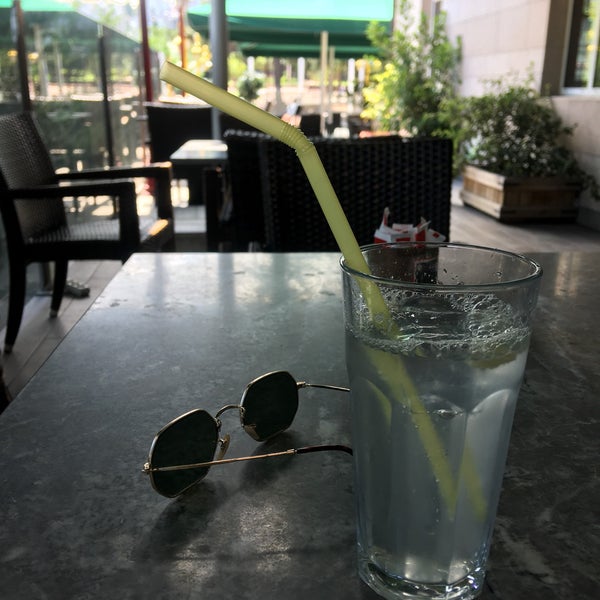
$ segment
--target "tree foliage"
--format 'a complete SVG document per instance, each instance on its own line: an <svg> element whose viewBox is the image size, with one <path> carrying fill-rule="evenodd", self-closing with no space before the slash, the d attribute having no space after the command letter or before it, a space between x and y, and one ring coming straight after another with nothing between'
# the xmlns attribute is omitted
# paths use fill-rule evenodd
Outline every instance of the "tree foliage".
<svg viewBox="0 0 600 600"><path fill-rule="evenodd" d="M455 97L457 85L460 81L459 72L461 57L460 39L454 46L447 36L445 13L441 13L430 21L422 12L416 24L412 13L410 0L401 0L399 8L399 27L390 37L381 25L374 23L370 25L367 34L372 44L384 57L384 66L381 72L373 75L371 85L364 90L365 106L362 117L375 120L381 129L389 131L403 131L416 136L428 136L436 134L443 125L439 107L444 100Z"/></svg>
<svg viewBox="0 0 600 600"><path fill-rule="evenodd" d="M248 73L245 73L237 79L237 85L240 97L250 102L258 98L259 94L259 90L264 86L264 79L256 74L252 75Z"/></svg>

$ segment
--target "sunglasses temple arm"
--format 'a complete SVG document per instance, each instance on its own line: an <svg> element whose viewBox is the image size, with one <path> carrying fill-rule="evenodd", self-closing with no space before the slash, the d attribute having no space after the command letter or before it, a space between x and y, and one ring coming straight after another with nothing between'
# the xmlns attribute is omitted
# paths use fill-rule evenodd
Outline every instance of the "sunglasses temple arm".
<svg viewBox="0 0 600 600"><path fill-rule="evenodd" d="M353 455L353 451L351 447L343 445L337 444L331 445L323 445L303 447L295 449L295 454L301 454L317 452L324 451L337 451L344 452L348 454Z"/></svg>
<svg viewBox="0 0 600 600"><path fill-rule="evenodd" d="M305 382L297 382L298 389L300 389L308 387L324 389L340 391L346 392L350 392L350 389L345 387L331 385L319 384L313 384Z"/></svg>
<svg viewBox="0 0 600 600"><path fill-rule="evenodd" d="M304 447L266 454L242 457L223 459L199 463L172 466L158 467L151 467L147 464L144 469L145 472L165 472L201 468L238 462L286 456L292 456L297 454L301 454L324 451L341 451L352 455L352 449L344 445L320 445Z"/></svg>

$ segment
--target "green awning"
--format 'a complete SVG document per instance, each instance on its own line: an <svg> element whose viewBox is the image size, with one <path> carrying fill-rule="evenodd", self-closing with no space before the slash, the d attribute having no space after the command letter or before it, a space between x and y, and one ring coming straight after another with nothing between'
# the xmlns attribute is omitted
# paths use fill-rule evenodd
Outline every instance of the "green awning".
<svg viewBox="0 0 600 600"><path fill-rule="evenodd" d="M36 24L45 27L65 44L76 45L97 48L98 22L88 15L79 12L73 8L74 0L20 0L26 28ZM13 0L0 0L0 46L5 47L12 47L14 40L14 32L12 31L11 20ZM135 51L139 46L139 41L117 31L110 27L106 27L107 36L110 40L110 50L128 52Z"/></svg>
<svg viewBox="0 0 600 600"><path fill-rule="evenodd" d="M257 53L261 45L271 56L277 47L281 48L282 56L298 56L299 47L304 46L312 51L309 55L318 55L321 31L328 31L328 43L336 48L336 55L361 56L365 50L373 52L365 32L370 22L379 21L391 31L393 12L393 0L305 0L293 4L277 0L226 0L226 8L229 38L232 41L256 44ZM204 36L209 36L210 5L200 5L188 10L188 19L191 26Z"/></svg>
<svg viewBox="0 0 600 600"><path fill-rule="evenodd" d="M267 44L247 42L241 42L237 45L244 56L255 56L289 58L296 58L300 57L311 58L319 57L321 49L319 45L293 44ZM353 46L345 45L340 47L335 47L335 57L342 59L357 58L366 55L377 55L378 53L376 49L370 46Z"/></svg>
<svg viewBox="0 0 600 600"><path fill-rule="evenodd" d="M56 12L69 11L73 10L73 0L21 0L21 7L23 11L36 12ZM0 0L0 8L12 8L13 4L13 0Z"/></svg>

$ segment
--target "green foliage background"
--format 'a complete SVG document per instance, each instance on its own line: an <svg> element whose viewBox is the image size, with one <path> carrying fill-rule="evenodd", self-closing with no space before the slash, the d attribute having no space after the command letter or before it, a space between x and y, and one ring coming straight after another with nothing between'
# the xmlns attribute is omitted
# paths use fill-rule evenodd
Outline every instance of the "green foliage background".
<svg viewBox="0 0 600 600"><path fill-rule="evenodd" d="M459 71L461 60L461 43L459 38L455 46L449 39L446 32L446 17L443 11L430 22L423 12L416 23L409 0L402 0L399 6L399 27L390 37L380 25L370 24L367 34L374 47L378 48L384 59L385 66L381 72L373 75L371 85L363 90L365 105L362 117L376 121L378 128L386 131L405 132L414 136L434 136L444 126L443 115L439 110L442 102L455 97L457 86L460 82Z"/></svg>

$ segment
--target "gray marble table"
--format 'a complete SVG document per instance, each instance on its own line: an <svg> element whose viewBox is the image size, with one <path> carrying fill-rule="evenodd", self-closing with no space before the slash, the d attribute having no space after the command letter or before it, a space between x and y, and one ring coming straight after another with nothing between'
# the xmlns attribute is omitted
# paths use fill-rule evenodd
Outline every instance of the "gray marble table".
<svg viewBox="0 0 600 600"><path fill-rule="evenodd" d="M213 411L238 399L247 382L265 372L284 368L301 380L345 385L340 275L335 254L150 254L133 256L0 419L0 599L120 599L376 599L356 575L351 459L346 454L328 453L215 467L193 492L171 501L156 494L141 470L155 432L170 419L198 406ZM599 382L598 253L537 255L545 270L526 378L516 415L484 599L543 600L599 597ZM302 389L300 409L292 428L267 446L276 449L316 443L350 443L348 398L341 393ZM264 451L242 431L234 416L225 415L223 429L232 433L230 456Z"/></svg>

